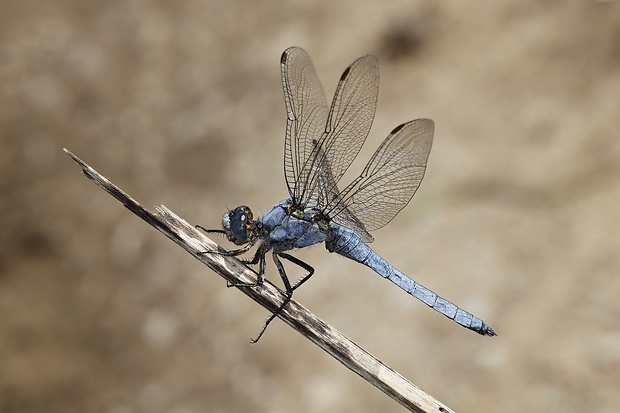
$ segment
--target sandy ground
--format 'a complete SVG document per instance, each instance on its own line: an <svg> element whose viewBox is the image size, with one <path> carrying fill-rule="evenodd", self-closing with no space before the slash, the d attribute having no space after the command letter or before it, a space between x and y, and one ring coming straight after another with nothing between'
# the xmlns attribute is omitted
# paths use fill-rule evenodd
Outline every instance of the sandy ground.
<svg viewBox="0 0 620 413"><path fill-rule="evenodd" d="M319 246L296 254L316 267L317 275L295 295L299 301L426 391L459 412L616 412L620 407L620 149L620 3L615 1L523 2L338 1L334 2L98 1L66 0L0 2L0 221L0 411L5 412L376 412L402 412L401 407L277 320L258 345L249 344L268 314L89 182L61 149L69 148L149 208L163 203L190 222L217 228L225 208L247 203L258 212L287 196L281 169L285 115L279 76L279 56L286 47L297 44L309 51L330 97L343 68L368 51L379 55L382 79L377 116L370 136L353 169L357 172L394 125L416 118L431 117L437 126L426 178L411 204L386 228L376 232L373 247L399 269L488 322L500 335L495 338L481 337L457 326L361 266L332 255Z"/></svg>

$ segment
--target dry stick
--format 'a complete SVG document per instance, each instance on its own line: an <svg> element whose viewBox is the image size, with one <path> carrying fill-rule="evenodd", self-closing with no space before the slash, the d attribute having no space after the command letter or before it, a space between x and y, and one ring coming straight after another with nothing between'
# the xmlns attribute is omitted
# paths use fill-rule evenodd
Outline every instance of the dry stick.
<svg viewBox="0 0 620 413"><path fill-rule="evenodd" d="M424 413L448 413L453 411L420 389L335 329L319 319L296 301L291 300L278 316L282 320L335 358L348 368L378 388L410 411ZM254 283L256 279L255 273L242 264L238 259L217 254L204 254L205 251L218 251L218 245L185 221L163 206L156 208L158 213L152 213L100 174L69 151L64 149L81 167L86 176L122 203L128 209L154 227L232 284ZM282 292L267 280L262 286L239 289L270 312L274 311L284 299Z"/></svg>

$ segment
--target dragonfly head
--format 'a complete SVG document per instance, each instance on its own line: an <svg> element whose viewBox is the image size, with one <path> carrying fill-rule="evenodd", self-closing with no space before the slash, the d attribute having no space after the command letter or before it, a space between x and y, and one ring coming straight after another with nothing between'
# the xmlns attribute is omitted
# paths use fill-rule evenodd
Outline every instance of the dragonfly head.
<svg viewBox="0 0 620 413"><path fill-rule="evenodd" d="M240 206L230 211L223 216L222 225L226 233L228 240L237 245L242 245L250 242L252 234L252 226L253 214L250 208L246 206Z"/></svg>

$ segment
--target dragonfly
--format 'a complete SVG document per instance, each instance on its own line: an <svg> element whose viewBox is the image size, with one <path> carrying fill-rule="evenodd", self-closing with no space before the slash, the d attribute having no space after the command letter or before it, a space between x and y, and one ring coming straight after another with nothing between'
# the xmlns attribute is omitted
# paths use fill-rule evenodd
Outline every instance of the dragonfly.
<svg viewBox="0 0 620 413"><path fill-rule="evenodd" d="M218 253L230 256L239 256L258 246L252 259L241 260L247 265L258 265L256 283L229 285L239 287L254 287L262 285L265 279L266 256L270 252L285 289L283 301L267 320L259 334L252 342L257 342L270 324L290 301L294 292L316 272L313 267L290 254L292 250L324 243L327 250L367 266L411 295L462 326L483 335L494 336L495 332L485 322L431 291L392 266L368 246L374 239L370 233L386 225L409 203L423 179L434 133L434 122L429 119L418 119L398 125L380 145L358 177L342 190L338 189L338 183L357 156L369 133L375 114L378 96L379 78L378 58L372 53L357 59L342 73L330 107L309 55L300 47L290 47L283 52L280 62L287 118L284 148L284 174L289 197L275 205L264 215L255 219L251 209L244 205L224 213L221 229L200 229L222 234L239 248ZM291 283L281 260L286 260L302 268L307 273L295 283Z"/></svg>

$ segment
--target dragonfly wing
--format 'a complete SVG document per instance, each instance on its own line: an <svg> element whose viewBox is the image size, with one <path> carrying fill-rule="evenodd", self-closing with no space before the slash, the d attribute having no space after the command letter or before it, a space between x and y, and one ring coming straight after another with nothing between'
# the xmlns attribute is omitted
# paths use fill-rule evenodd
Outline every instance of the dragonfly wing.
<svg viewBox="0 0 620 413"><path fill-rule="evenodd" d="M363 228L367 233L381 228L394 218L408 203L415 193L424 176L427 160L431 149L434 130L434 122L428 119L419 119L398 126L393 130L376 151L358 178L337 195L325 209L325 213L335 222L357 231L355 222L350 223L350 216L355 217L355 221L363 224Z"/></svg>
<svg viewBox="0 0 620 413"><path fill-rule="evenodd" d="M357 155L369 132L375 113L379 79L377 58L373 55L367 55L357 60L344 71L341 77L331 106L328 111L323 90L311 61L306 52L299 48L288 48L281 57L282 78L287 112L287 127L285 145L285 174L288 187L294 203L306 206L311 200L318 202L326 197L326 193L335 191L319 186L329 182L335 186ZM326 180L318 177L330 173L332 178Z"/></svg>
<svg viewBox="0 0 620 413"><path fill-rule="evenodd" d="M281 57L281 72L287 116L284 165L286 181L291 198L294 202L299 203L307 191L308 179L308 165L313 162L314 145L313 141L320 138L323 134L328 117L328 107L323 89L311 60L307 53L302 48L292 47L285 50Z"/></svg>
<svg viewBox="0 0 620 413"><path fill-rule="evenodd" d="M328 173L332 175L329 183L335 186L344 174L358 154L368 135L372 125L376 109L379 84L379 74L378 61L376 55L365 55L354 62L342 73L331 105L324 135L318 143L322 154L319 158L318 169L323 174ZM339 192L333 188L320 187L318 192Z"/></svg>
<svg viewBox="0 0 620 413"><path fill-rule="evenodd" d="M340 194L331 169L331 165L328 158L323 163L318 178L319 186L319 205L324 205L337 204L340 198ZM357 234L361 236L363 240L369 243L375 239L366 230L364 226L347 207L340 211L338 216L340 224L354 230ZM317 156L322 157L323 153L321 149L317 147Z"/></svg>

